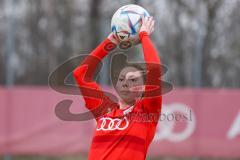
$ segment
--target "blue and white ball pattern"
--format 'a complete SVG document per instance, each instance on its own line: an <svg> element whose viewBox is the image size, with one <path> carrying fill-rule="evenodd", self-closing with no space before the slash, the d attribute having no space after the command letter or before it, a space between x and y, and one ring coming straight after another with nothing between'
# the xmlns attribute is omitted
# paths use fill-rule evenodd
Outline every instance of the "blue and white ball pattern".
<svg viewBox="0 0 240 160"><path fill-rule="evenodd" d="M129 42L133 45L135 45L139 43L139 31L142 24L141 14L142 15L146 16L144 17L148 17L151 15L142 7L137 5L131 4L130 5L126 5L118 9L114 14L112 18L111 25L111 27L112 31L119 40L119 41L124 42Z"/></svg>

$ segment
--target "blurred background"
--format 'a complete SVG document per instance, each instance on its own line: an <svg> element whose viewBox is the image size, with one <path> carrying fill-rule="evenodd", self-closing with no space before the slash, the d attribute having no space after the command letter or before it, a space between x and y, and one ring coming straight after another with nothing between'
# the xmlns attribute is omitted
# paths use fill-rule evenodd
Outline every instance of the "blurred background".
<svg viewBox="0 0 240 160"><path fill-rule="evenodd" d="M87 54L99 44L110 32L111 17L116 10L125 4L137 4L145 8L156 20L155 30L152 39L159 53L162 63L167 66L168 71L163 78L174 85L174 90L165 96L165 106L170 106L179 102L192 109L195 115L194 128L186 137L176 141L161 137L156 139L149 152L148 159L162 159L166 160L189 159L197 160L202 159L240 159L240 43L240 0L118 0L113 1L109 0L0 0L0 109L1 113L0 132L0 160L45 159L60 159L65 160L86 159L91 137L86 138L82 135L92 135L93 128L86 128L87 124L94 122L62 122L54 115L54 105L64 97L48 88L48 76L57 66L72 57L82 54ZM110 57L107 57L97 80L100 84L111 87L108 70ZM131 60L135 61L142 60L141 47L140 45L130 50L128 54ZM66 138L61 147L50 144L60 141ZM76 98L75 110L78 108L78 98Z"/></svg>

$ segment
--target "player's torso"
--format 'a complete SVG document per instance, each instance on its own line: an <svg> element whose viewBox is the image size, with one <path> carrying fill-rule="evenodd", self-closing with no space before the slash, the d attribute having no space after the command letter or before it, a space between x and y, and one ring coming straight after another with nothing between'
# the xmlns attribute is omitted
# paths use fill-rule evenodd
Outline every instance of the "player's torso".
<svg viewBox="0 0 240 160"><path fill-rule="evenodd" d="M119 113L115 112L110 113L98 118L96 126L93 141L92 139L91 151L89 159L114 159L119 160L128 158L132 160L136 159L141 160L145 159L147 150L155 132L156 126L154 123L148 122L144 120L145 113L141 110L141 103L131 108L128 108L128 110L124 110L125 112L122 117L118 117Z"/></svg>

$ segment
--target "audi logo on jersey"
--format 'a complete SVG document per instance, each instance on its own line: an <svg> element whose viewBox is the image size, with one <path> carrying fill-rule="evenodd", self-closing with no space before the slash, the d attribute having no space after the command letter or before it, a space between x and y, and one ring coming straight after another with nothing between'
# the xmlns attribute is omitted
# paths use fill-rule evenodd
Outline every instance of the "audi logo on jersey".
<svg viewBox="0 0 240 160"><path fill-rule="evenodd" d="M128 127L129 123L128 119L126 118L128 117L120 118L122 119L118 118L103 117L99 119L97 123L97 129L95 130L100 131L107 131L120 130L124 130Z"/></svg>

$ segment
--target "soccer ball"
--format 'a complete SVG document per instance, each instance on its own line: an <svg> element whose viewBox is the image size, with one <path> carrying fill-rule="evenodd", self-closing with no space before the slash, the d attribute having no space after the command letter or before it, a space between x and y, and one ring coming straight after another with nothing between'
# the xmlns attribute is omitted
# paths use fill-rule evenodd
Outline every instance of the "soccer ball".
<svg viewBox="0 0 240 160"><path fill-rule="evenodd" d="M127 5L123 6L116 11L113 16L111 22L111 29L116 38L121 42L120 45L122 45L123 48L128 48L132 46L132 45L136 45L139 44L139 31L142 24L142 21L141 16L144 15L145 17L149 17L151 15L142 7L137 5L131 4L129 5Z"/></svg>

